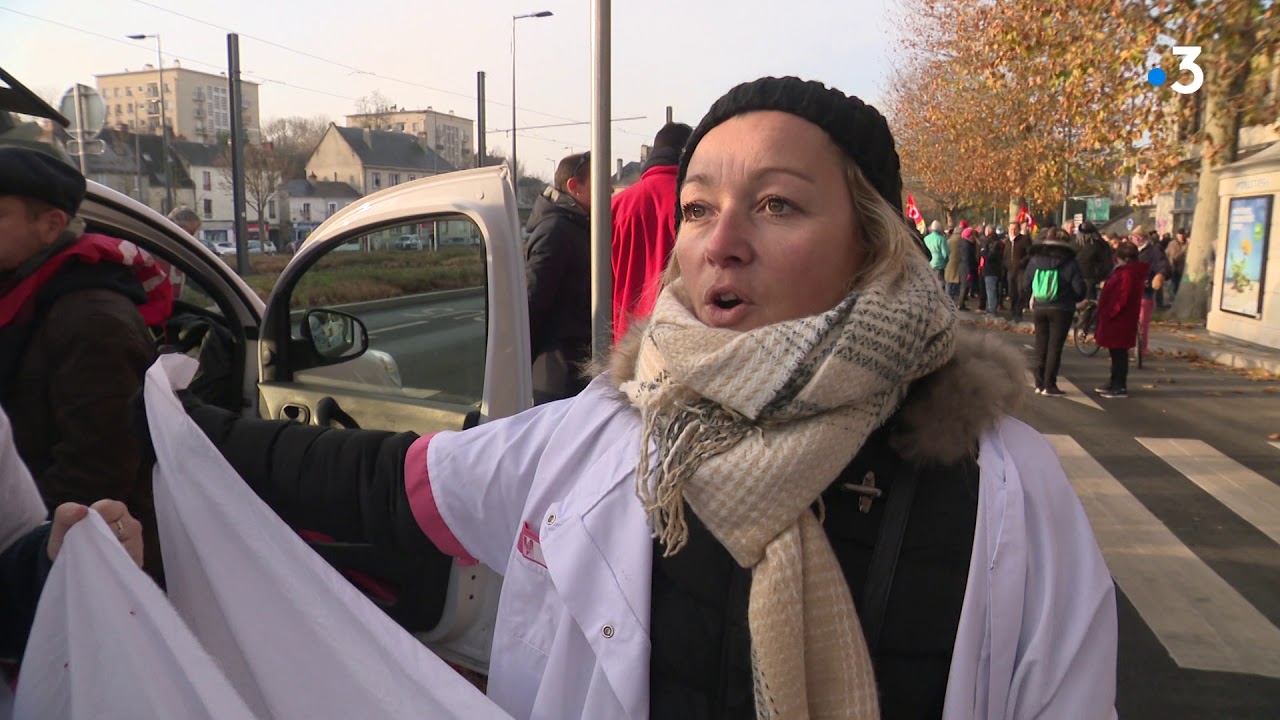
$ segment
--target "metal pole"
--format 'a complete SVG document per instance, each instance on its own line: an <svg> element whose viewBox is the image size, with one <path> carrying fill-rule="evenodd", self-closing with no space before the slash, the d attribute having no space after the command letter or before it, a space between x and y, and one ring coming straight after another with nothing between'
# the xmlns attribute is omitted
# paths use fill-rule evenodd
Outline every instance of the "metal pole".
<svg viewBox="0 0 1280 720"><path fill-rule="evenodd" d="M235 216L235 224L237 255L237 272L243 276L249 272L246 209L244 143L243 117L239 109L241 105L240 66L238 40L238 34L232 33L227 36L228 40L229 82L231 135L233 207Z"/></svg>
<svg viewBox="0 0 1280 720"><path fill-rule="evenodd" d="M157 55L159 76L158 91L160 103L160 119L162 143L163 169L166 204L164 210L166 214L174 208L168 140L166 103L164 95L164 77L160 35L156 33L155 38L157 42Z"/></svg>
<svg viewBox="0 0 1280 720"><path fill-rule="evenodd" d="M513 17L512 22L511 44L512 52L512 77L511 90L512 94L511 109L512 118L511 127L511 145L510 158L511 172L518 206L519 202L519 179L517 167L517 156L516 152L517 140L516 105L516 20L519 18Z"/></svg>
<svg viewBox="0 0 1280 720"><path fill-rule="evenodd" d="M139 202L146 204L143 193L143 173L142 158L140 148L140 139L138 113L138 104L134 104L134 122L133 133L135 137L136 184L137 193Z"/></svg>
<svg viewBox="0 0 1280 720"><path fill-rule="evenodd" d="M592 350L594 359L600 363L608 356L612 343L612 286L613 282L611 259L611 172L609 166L611 157L611 0L593 0L594 16L593 47L593 91L591 172L592 324Z"/></svg>
<svg viewBox="0 0 1280 720"><path fill-rule="evenodd" d="M486 119L485 114L486 104L485 81L486 75L484 71L478 71L477 76L477 116L476 151L477 155L474 167L483 167L487 153L486 140Z"/></svg>
<svg viewBox="0 0 1280 720"><path fill-rule="evenodd" d="M673 121L673 110L672 106L666 106L666 124L671 124Z"/></svg>
<svg viewBox="0 0 1280 720"><path fill-rule="evenodd" d="M76 123L76 129L75 133L78 146L78 155L79 168L82 175L87 177L87 168L85 148L86 143L85 139L84 116L82 102L82 97L80 91L80 83L76 82L73 87L73 99L75 107Z"/></svg>

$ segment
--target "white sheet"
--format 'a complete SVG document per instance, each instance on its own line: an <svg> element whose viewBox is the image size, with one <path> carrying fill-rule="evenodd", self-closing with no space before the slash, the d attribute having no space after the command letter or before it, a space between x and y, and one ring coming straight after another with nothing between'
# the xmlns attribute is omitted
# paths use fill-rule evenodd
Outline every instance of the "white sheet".
<svg viewBox="0 0 1280 720"><path fill-rule="evenodd" d="M254 716L154 583L133 562L99 514L91 511L89 516L70 529L45 585L22 665L14 711L16 720L235 720Z"/></svg>
<svg viewBox="0 0 1280 720"><path fill-rule="evenodd" d="M171 387L185 387L197 364L183 355L163 355L147 374L145 400L158 462L155 478L155 499L170 599L252 709L262 717L283 720L458 717L470 719L508 717L496 705L366 599L311 549L252 492L183 410Z"/></svg>

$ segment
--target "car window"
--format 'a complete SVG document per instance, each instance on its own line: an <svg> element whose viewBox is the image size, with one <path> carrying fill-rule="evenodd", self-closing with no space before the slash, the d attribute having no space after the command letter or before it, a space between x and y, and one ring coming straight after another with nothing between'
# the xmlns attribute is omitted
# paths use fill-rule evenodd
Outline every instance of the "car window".
<svg viewBox="0 0 1280 720"><path fill-rule="evenodd" d="M338 383L351 388L447 403L479 406L483 393L487 320L486 272L482 238L478 226L466 216L453 215L428 218L411 224L387 227L352 238L328 250L320 260L306 270L290 293L292 335L300 339L302 318L306 310L320 308L339 310L361 319L369 334L369 354L346 363L297 371L293 378L300 384L330 385ZM408 235L422 240L416 245L399 241ZM433 238L449 239L435 244Z"/></svg>

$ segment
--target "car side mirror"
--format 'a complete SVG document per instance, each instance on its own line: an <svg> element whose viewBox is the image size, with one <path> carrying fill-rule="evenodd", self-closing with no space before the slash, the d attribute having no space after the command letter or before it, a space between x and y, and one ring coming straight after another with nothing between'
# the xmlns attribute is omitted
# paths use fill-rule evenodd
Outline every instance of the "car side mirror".
<svg viewBox="0 0 1280 720"><path fill-rule="evenodd" d="M302 321L301 334L324 364L334 364L347 361L361 356L368 350L369 342L367 330L361 321L352 315L329 309L313 309L306 312Z"/></svg>

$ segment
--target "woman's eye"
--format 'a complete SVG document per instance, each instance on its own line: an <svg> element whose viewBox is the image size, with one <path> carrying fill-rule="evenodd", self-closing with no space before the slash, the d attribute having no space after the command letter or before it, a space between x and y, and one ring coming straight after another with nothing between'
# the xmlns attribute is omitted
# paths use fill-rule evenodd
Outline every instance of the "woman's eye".
<svg viewBox="0 0 1280 720"><path fill-rule="evenodd" d="M702 219L706 214L706 207L700 204L691 202L682 205L682 219L688 221Z"/></svg>
<svg viewBox="0 0 1280 720"><path fill-rule="evenodd" d="M789 202L779 197L770 197L765 200L764 207L769 214L783 214L791 207Z"/></svg>

